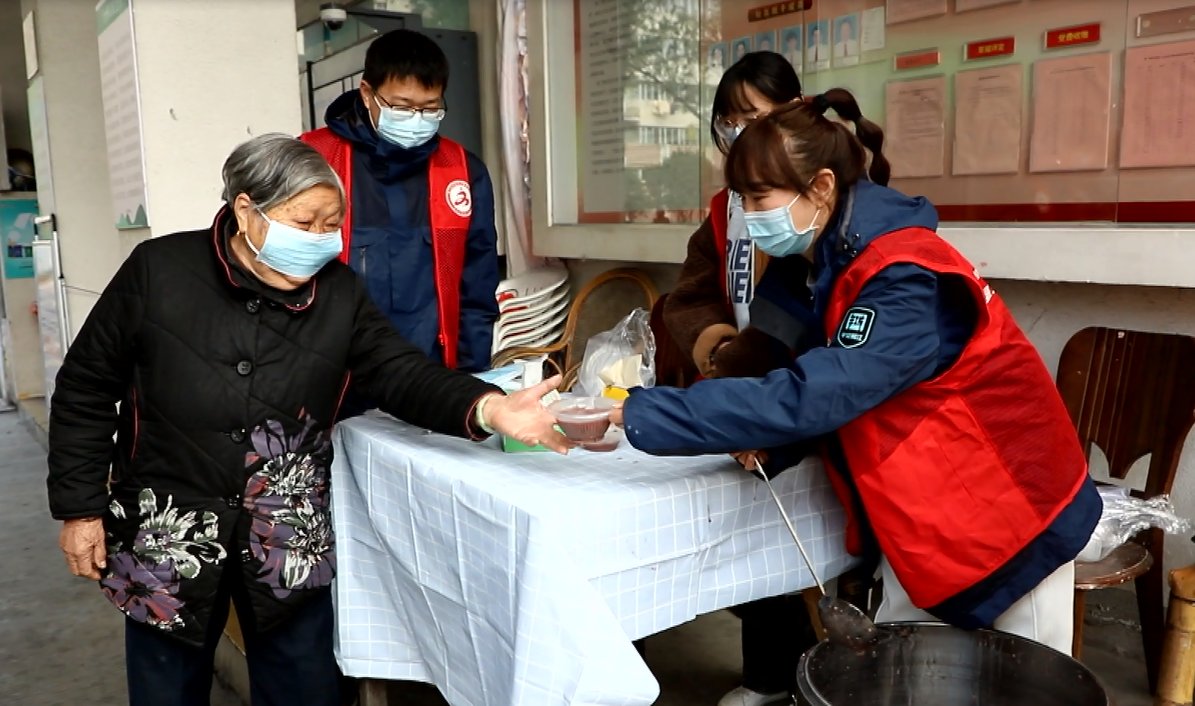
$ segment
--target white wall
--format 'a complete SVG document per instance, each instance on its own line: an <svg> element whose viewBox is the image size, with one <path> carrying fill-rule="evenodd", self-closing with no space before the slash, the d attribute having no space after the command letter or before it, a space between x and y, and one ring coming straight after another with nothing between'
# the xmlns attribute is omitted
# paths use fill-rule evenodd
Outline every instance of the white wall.
<svg viewBox="0 0 1195 706"><path fill-rule="evenodd" d="M22 15L34 10L39 65L44 87L50 143L51 168L64 274L68 286L67 303L74 336L97 298L125 256L116 232L110 197L99 76L99 62L94 3L71 0L22 0Z"/></svg>
<svg viewBox="0 0 1195 706"><path fill-rule="evenodd" d="M163 2L159 0L133 0L141 98L146 171L149 188L150 235L155 236L207 227L221 204L221 165L235 146L256 135L276 131L297 136L301 130L293 0L272 0L201 2Z"/></svg>

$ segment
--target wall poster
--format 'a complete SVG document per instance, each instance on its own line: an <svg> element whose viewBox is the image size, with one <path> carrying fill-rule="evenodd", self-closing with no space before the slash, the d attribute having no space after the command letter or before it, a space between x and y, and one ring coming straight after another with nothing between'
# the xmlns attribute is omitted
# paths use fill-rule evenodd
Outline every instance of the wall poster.
<svg viewBox="0 0 1195 706"><path fill-rule="evenodd" d="M111 195L116 228L121 229L147 228L149 224L147 212L148 204L142 137L142 125L134 29L132 0L100 0L95 7L100 58L100 71Z"/></svg>

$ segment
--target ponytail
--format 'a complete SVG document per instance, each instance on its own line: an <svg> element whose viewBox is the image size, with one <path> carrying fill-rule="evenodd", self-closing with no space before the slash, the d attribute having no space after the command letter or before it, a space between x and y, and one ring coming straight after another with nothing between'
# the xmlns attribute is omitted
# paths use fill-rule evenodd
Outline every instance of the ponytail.
<svg viewBox="0 0 1195 706"><path fill-rule="evenodd" d="M845 120L852 122L855 126L855 134L860 142L871 154L871 164L867 174L872 182L887 187L891 174L891 165L882 153L884 141L884 131L875 123L863 117L855 97L846 89L835 88L813 98L811 102L814 110L823 115L829 109L833 109L838 116Z"/></svg>
<svg viewBox="0 0 1195 706"><path fill-rule="evenodd" d="M882 153L884 138L882 128L863 117L853 94L837 87L819 95L786 104L748 126L731 146L725 166L726 181L730 188L741 193L758 193L770 188L784 188L803 195L821 170L828 169L835 175L838 189L843 192L867 177L876 184L887 186L891 171L889 163ZM831 109L843 119L854 123L855 129L825 117L826 111ZM869 150L871 163L868 169Z"/></svg>

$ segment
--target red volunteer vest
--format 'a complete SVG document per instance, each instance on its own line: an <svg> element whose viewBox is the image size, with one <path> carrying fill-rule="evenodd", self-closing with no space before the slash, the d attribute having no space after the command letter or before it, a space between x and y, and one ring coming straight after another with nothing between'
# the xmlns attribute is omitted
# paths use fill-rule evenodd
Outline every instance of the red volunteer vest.
<svg viewBox="0 0 1195 706"><path fill-rule="evenodd" d="M729 190L724 188L716 193L712 198L710 204L710 219L714 234L714 243L719 257L722 289L726 299L726 305L730 307L728 273L728 250Z"/></svg>
<svg viewBox="0 0 1195 706"><path fill-rule="evenodd" d="M913 603L920 608L932 607L988 577L1040 534L1075 497L1087 475L1086 460L1065 407L1039 354L1015 323L1007 308L962 256L932 231L912 227L877 238L837 277L825 316L825 333L831 341L867 281L893 263L911 263L939 274L956 276L967 283L979 314L975 332L955 363L940 376L917 385L862 415L838 431L852 479L880 547ZM845 508L853 507L842 478L830 471ZM848 526L848 547L859 548L858 525Z"/></svg>
<svg viewBox="0 0 1195 706"><path fill-rule="evenodd" d="M472 211L472 201L466 155L463 146L441 136L437 149L430 158L429 183L430 217L440 333L438 337L446 367L456 368L460 323L460 286L465 260L466 244ZM346 193L346 207L342 227L344 243L340 258L347 265L352 231L352 146L325 127L305 134L300 138L321 153L341 179Z"/></svg>

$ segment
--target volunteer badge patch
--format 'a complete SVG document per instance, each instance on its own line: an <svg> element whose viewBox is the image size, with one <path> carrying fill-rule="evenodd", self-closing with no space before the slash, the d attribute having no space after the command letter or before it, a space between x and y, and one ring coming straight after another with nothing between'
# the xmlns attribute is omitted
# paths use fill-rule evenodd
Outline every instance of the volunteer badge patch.
<svg viewBox="0 0 1195 706"><path fill-rule="evenodd" d="M869 338L875 318L875 313L872 309L864 307L851 307L846 312L837 334L837 343L844 348L854 348L864 345Z"/></svg>
<svg viewBox="0 0 1195 706"><path fill-rule="evenodd" d="M471 191L469 183L463 180L454 180L446 187L445 197L446 201L452 210L460 217L469 217L472 212L472 206Z"/></svg>

